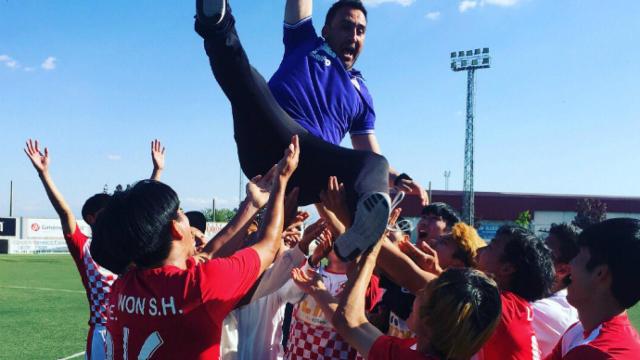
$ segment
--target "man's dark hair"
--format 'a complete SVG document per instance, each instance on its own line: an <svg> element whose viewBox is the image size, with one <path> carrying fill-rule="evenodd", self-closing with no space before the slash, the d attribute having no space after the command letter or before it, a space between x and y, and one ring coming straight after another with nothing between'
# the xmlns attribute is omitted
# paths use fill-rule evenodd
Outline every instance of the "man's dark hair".
<svg viewBox="0 0 640 360"><path fill-rule="evenodd" d="M508 240L505 244L501 262L511 264L515 267L515 271L511 280L510 285L508 290L531 302L548 296L555 277L554 267L550 249L545 245L544 241L536 236L528 230L517 226L504 225L497 230L496 237L502 236Z"/></svg>
<svg viewBox="0 0 640 360"><path fill-rule="evenodd" d="M167 257L171 248L171 221L178 217L179 201L176 193L168 186L160 182L152 180L143 180L127 190L114 194L111 200L98 218L94 228L90 251L95 261L100 265L117 274L123 273L132 262L143 268L155 266Z"/></svg>
<svg viewBox="0 0 640 360"><path fill-rule="evenodd" d="M86 200L81 210L82 218L86 221L89 215L95 216L97 212L104 208L107 205L111 198L111 195L103 193L99 193L92 196Z"/></svg>
<svg viewBox="0 0 640 360"><path fill-rule="evenodd" d="M640 264L640 220L628 218L614 218L593 225L584 230L579 236L578 242L579 246L587 248L590 254L590 259L585 267L590 271L600 265L606 265L612 275L611 292L620 305L627 309L635 305L640 299L640 283L638 275L638 264Z"/></svg>
<svg viewBox="0 0 640 360"><path fill-rule="evenodd" d="M339 0L332 5L328 11L326 15L325 22L324 26L329 26L333 20L339 10L343 8L347 8L356 9L362 11L366 20L367 16L367 11L362 1L358 0Z"/></svg>
<svg viewBox="0 0 640 360"><path fill-rule="evenodd" d="M562 263L567 264L579 253L578 240L579 231L575 226L564 223L556 224L552 223L548 232L549 235L553 235L559 242L559 253L555 261Z"/></svg>
<svg viewBox="0 0 640 360"><path fill-rule="evenodd" d="M445 203L441 202L436 202L430 204L423 208L421 215L433 215L442 217L446 223L447 227L451 227L461 220L459 216L455 210L449 205Z"/></svg>

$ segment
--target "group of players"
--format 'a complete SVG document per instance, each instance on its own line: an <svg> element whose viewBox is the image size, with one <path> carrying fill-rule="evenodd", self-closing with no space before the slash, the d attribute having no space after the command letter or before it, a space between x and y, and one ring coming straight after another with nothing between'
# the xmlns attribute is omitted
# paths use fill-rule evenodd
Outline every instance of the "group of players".
<svg viewBox="0 0 640 360"><path fill-rule="evenodd" d="M634 359L640 354L640 339L625 312L640 300L636 266L640 261L640 221L624 218L607 220L578 233L569 225L554 225L545 241L520 227L503 226L488 245L444 203L429 204L424 190L409 176L393 170L381 154L374 132L375 114L371 97L361 74L353 66L363 48L367 27L367 10L359 0L339 0L328 11L320 38L311 21L312 0L287 0L284 23L284 58L269 83L251 66L235 29L235 21L227 0L196 0L195 31L202 37L214 76L231 103L238 154L243 171L251 179L236 215L212 240L204 239L193 215L183 213L177 193L159 180L164 166L164 149L158 141L151 142L154 170L150 179L141 181L124 191L90 197L82 208L82 217L92 228L91 240L79 230L76 219L49 175L49 152L30 140L25 148L60 219L69 250L80 272L91 310L86 355L90 359L357 359ZM401 210L389 195L390 190L418 195L424 204L415 245L409 241L410 234L398 225ZM305 227L309 214L297 211L298 205L315 204L321 219ZM337 146L348 132L354 149ZM293 304L292 314L286 316L286 304Z"/></svg>

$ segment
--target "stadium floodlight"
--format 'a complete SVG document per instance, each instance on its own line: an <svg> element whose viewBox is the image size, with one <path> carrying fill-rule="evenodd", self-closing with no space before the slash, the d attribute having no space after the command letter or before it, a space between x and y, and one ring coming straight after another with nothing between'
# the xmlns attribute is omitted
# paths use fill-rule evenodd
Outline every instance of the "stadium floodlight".
<svg viewBox="0 0 640 360"><path fill-rule="evenodd" d="M463 193L463 206L462 213L464 221L471 225L474 225L474 142L474 107L475 85L475 70L480 69L490 68L491 64L491 59L489 53L489 48L478 48L473 50L458 51L456 56L456 52L451 52L451 69L456 72L463 71L467 71L467 110L466 119L465 142L464 176Z"/></svg>
<svg viewBox="0 0 640 360"><path fill-rule="evenodd" d="M457 52L451 52L451 69L454 71L467 71L471 69L489 68L491 64L491 59L489 53L489 48L478 48L474 50L459 51Z"/></svg>

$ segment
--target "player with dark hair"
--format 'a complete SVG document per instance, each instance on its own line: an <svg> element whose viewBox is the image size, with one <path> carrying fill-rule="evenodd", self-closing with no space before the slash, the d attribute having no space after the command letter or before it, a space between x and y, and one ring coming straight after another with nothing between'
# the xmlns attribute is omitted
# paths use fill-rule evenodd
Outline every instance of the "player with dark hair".
<svg viewBox="0 0 640 360"><path fill-rule="evenodd" d="M417 225L418 246L422 242L426 242L429 246L434 247L438 238L444 234L449 232L453 226L461 220L458 214L450 205L440 202L432 203L424 207L421 213L421 217Z"/></svg>
<svg viewBox="0 0 640 360"><path fill-rule="evenodd" d="M630 360L637 359L640 353L640 336L630 322L626 310L635 305L640 299L640 280L638 276L638 264L640 264L640 220L627 218L614 218L589 226L578 237L579 253L570 263L570 273L567 300L577 309L580 321L573 325L562 337L548 359L553 360L570 360L587 359L591 360L608 359Z"/></svg>
<svg viewBox="0 0 640 360"><path fill-rule="evenodd" d="M551 251L555 270L555 278L551 290L550 296L532 303L534 311L533 326L539 345L542 357L549 355L565 331L578 320L578 314L576 309L567 302L567 290L570 274L570 267L569 263L577 254L579 250L577 242L578 232L574 226L564 223L551 225L545 242Z"/></svg>
<svg viewBox="0 0 640 360"><path fill-rule="evenodd" d="M82 231L70 207L56 186L49 172L50 159L48 148L44 148L44 153L40 150L38 141L32 141L30 138L26 144L25 152L31 161L39 176L49 199L60 219L63 234L69 251L81 276L90 308L89 330L85 352L87 359L104 359L104 338L106 333L107 309L108 305L107 298L112 283L117 276L98 265L93 259L89 246L91 241ZM111 194L96 194L89 198L82 207L82 218L89 226L93 226L98 215L111 199Z"/></svg>
<svg viewBox="0 0 640 360"><path fill-rule="evenodd" d="M82 282L85 289L90 308L89 330L85 353L87 359L104 359L106 328L105 326L108 318L108 297L113 281L117 278L115 274L99 265L95 260L90 249L91 241L82 231L70 207L53 181L49 172L50 158L48 148L44 148L44 154L40 149L38 141L29 139L24 150L31 161L39 176L49 199L60 219L63 234L69 251L81 276ZM92 196L82 205L81 213L83 219L92 229L98 216L111 200L112 196L105 193L100 193ZM151 154L154 167L152 177L159 177L164 165L164 149L158 140L154 140L151 145Z"/></svg>
<svg viewBox="0 0 640 360"><path fill-rule="evenodd" d="M375 266L380 244L361 258L353 269L343 295L338 303L327 291L322 280L318 275L297 269L293 273L293 278L302 289L313 297L321 307L326 317L332 319L332 323L340 335L368 359L425 359L429 360L468 359L477 352L491 336L499 322L501 310L501 298L495 282L479 271L465 268L447 270L419 291L413 303L413 308L407 322L416 335L415 339L402 339L385 335L368 321L365 311L365 292Z"/></svg>
<svg viewBox="0 0 640 360"><path fill-rule="evenodd" d="M530 303L548 295L554 278L554 272L551 253L542 240L533 235L530 231L514 226L502 226L498 230L494 239L478 252L478 269L483 271L493 276L501 290L502 308L502 317L495 333L479 353L479 359L501 359L507 354L514 359L539 359L539 352L538 343L532 325L533 311Z"/></svg>
<svg viewBox="0 0 640 360"><path fill-rule="evenodd" d="M293 137L288 149L276 168L263 224L257 236L258 241L252 246L238 251L230 257L195 260L195 246L188 218L182 212L177 194L168 185L152 180L141 181L128 190L115 194L98 219L91 248L97 262L117 273L129 268L112 286L110 318L107 324L107 359L146 359L152 356L169 359L211 359L219 357L220 334L223 319L250 290L260 275L273 261L280 248L284 217L284 201L287 184L298 164L299 146L297 138Z"/></svg>

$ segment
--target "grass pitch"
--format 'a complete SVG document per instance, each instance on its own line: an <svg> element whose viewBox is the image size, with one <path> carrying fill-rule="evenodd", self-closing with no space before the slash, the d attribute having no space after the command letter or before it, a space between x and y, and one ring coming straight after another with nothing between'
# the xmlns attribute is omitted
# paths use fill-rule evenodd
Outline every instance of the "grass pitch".
<svg viewBox="0 0 640 360"><path fill-rule="evenodd" d="M0 255L0 359L62 359L85 350L89 314L88 304L80 278L72 258L68 255ZM640 328L640 304L629 312L630 317L636 328ZM82 355L73 359L83 359Z"/></svg>

